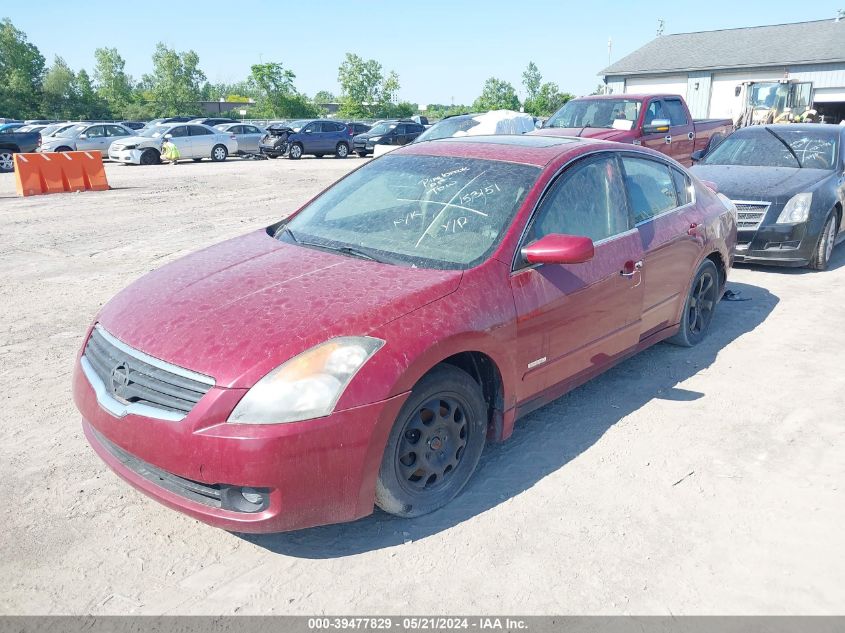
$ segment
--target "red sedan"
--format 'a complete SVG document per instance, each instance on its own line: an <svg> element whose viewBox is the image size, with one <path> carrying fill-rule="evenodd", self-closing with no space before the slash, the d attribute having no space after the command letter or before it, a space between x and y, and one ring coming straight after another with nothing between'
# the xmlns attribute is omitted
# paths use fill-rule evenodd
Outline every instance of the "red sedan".
<svg viewBox="0 0 845 633"><path fill-rule="evenodd" d="M77 360L73 389L87 438L103 460L131 484L165 504L213 525L239 532L283 531L359 518L379 507L406 518L430 512L451 501L468 482L487 442L507 439L517 418L553 400L634 353L665 339L691 347L705 336L728 275L737 227L729 205L669 158L650 150L589 139L509 136L448 139L407 146L355 170L282 222L190 255L141 278L112 299L97 316Z"/></svg>

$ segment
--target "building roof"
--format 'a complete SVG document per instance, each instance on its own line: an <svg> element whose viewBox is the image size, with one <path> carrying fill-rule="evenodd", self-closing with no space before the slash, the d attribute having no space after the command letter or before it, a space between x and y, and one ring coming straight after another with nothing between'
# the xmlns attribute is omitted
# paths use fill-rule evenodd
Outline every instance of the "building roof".
<svg viewBox="0 0 845 633"><path fill-rule="evenodd" d="M666 35L657 38L601 71L600 75L625 75L717 69L777 66L845 61L845 21L830 20Z"/></svg>

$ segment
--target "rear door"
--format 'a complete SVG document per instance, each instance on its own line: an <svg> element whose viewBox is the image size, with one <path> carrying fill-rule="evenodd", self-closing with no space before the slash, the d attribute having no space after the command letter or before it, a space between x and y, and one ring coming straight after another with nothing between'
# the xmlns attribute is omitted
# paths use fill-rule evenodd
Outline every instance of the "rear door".
<svg viewBox="0 0 845 633"><path fill-rule="evenodd" d="M624 185L618 160L613 153L602 153L577 162L562 174L543 197L523 240L523 246L549 234L566 234L590 237L595 243L595 256L588 262L571 265L528 265L518 261L511 280L517 311L519 342L514 351L519 367L524 374L518 399L525 401L546 390L553 392L566 382L599 371L635 346L639 340L643 293L640 270L643 253L640 239L629 213Z"/></svg>
<svg viewBox="0 0 845 633"><path fill-rule="evenodd" d="M623 154L621 160L629 202L644 253L642 270L643 310L640 332L641 340L677 322L681 301L685 301L688 283L694 267L701 256L703 237L699 233L698 223L700 219L694 202L694 190L688 175L658 159L638 154Z"/></svg>
<svg viewBox="0 0 845 633"><path fill-rule="evenodd" d="M260 140L264 134L260 129L252 125L242 125L242 134L238 136L239 148L242 151L252 153L258 153L258 145Z"/></svg>
<svg viewBox="0 0 845 633"><path fill-rule="evenodd" d="M202 157L210 157L212 149L215 144L215 134L211 130L204 126L198 125L189 125L188 128L191 140L193 157L199 158Z"/></svg>

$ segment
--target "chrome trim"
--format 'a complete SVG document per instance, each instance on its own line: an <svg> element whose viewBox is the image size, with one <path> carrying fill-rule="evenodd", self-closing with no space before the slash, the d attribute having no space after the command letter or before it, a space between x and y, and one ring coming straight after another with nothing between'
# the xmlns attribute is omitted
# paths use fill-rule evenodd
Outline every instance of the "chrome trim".
<svg viewBox="0 0 845 633"><path fill-rule="evenodd" d="M115 399L108 391L105 385L96 373L87 358L83 355L80 361L81 367L89 383L94 390L98 404L111 415L121 418L129 414L136 415L173 422L178 422L184 419L185 415L152 407L138 403L123 403Z"/></svg>
<svg viewBox="0 0 845 633"><path fill-rule="evenodd" d="M752 200L735 200L731 199L731 201L737 209L737 231L757 231L762 224L772 205L772 201ZM754 226L738 226L743 221L748 222L748 220L741 220L739 216L742 213L761 213L759 220ZM744 211L739 209L739 205L759 207L763 210L760 211Z"/></svg>
<svg viewBox="0 0 845 633"><path fill-rule="evenodd" d="M129 346L110 334L98 323L94 327L108 342L128 355L153 366L173 374L205 384L210 387L214 387L216 383L214 378L181 367L153 357Z"/></svg>

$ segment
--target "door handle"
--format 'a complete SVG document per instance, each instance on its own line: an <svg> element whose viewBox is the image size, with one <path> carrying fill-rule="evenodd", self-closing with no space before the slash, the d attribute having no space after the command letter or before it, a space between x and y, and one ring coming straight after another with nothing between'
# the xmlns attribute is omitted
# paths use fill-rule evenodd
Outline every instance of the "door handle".
<svg viewBox="0 0 845 633"><path fill-rule="evenodd" d="M641 259L640 261L634 262L630 261L626 262L623 268L620 272L620 276L627 278L632 278L636 273L640 272L643 266L643 262Z"/></svg>
<svg viewBox="0 0 845 633"><path fill-rule="evenodd" d="M671 144L672 140L672 136L670 135L666 135L664 141L665 139L666 144Z"/></svg>

